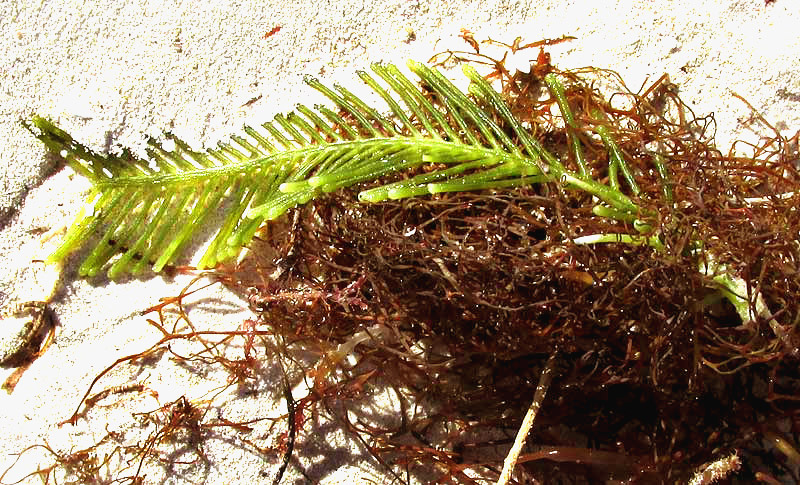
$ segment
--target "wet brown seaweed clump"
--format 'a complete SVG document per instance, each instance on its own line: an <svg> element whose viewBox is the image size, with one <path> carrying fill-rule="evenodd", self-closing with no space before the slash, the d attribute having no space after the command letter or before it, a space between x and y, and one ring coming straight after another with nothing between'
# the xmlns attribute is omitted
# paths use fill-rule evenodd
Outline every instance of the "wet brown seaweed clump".
<svg viewBox="0 0 800 485"><path fill-rule="evenodd" d="M487 63L512 112L547 150L574 166L577 142L594 181L614 178L613 150L626 160L640 193L631 196L641 211L637 220L603 216L588 193L553 182L515 188L439 194L371 204L358 203L357 193L368 185L337 191L293 210L286 219L265 228L242 263L218 268L212 277L247 297L255 316L236 331L194 329L181 303L190 290L156 307L164 337L149 351L119 360L117 364L161 352L178 339L199 342L198 352L171 356L198 364L225 366L235 386L257 381L259 372L279 364L287 415L236 422L206 416L214 398L199 404L182 399L151 412L156 429L145 442L114 448L136 454L134 484L145 459L166 460L158 450L165 437L190 436L197 462L204 459L202 441L213 426L246 435L253 424L266 418L287 428L272 449L256 437L241 438L253 450L283 461L276 482L292 461L293 448L325 437L305 435L310 421L324 413L358 439L385 471L387 483L488 483L496 480L544 373L551 381L515 466L511 483L776 483L800 479L798 333L800 315L798 134L789 140L756 114L751 120L753 129L772 133L756 145L738 145L747 155L720 152L713 143L714 117L697 117L680 99L666 76L633 94L613 72L592 68L559 72L542 49L529 73L509 72L502 62L478 54L450 53L445 62ZM587 244L586 235L642 234L658 244L640 244L644 238ZM743 310L720 288L720 278L738 281ZM560 101L544 83L546 73L556 73L566 86ZM176 306L186 327L170 323L169 307ZM575 120L562 120L559 102L571 107ZM545 45L514 43L509 50ZM613 134L614 148L599 133ZM222 350L237 347L236 359Z"/></svg>
<svg viewBox="0 0 800 485"><path fill-rule="evenodd" d="M588 134L595 119L610 125L642 191L636 202L650 211L664 248L618 243L578 246L573 239L586 234L619 233L621 225L594 217L589 195L550 184L506 190L447 194L374 204L359 204L355 191L341 191L294 211L291 224L269 228L248 262L223 278L248 292L260 325L282 334L288 359L296 349L312 350L320 359L302 372L313 379L309 396L359 437L395 480L483 483L495 480L547 360L557 351L553 381L513 475L519 483L603 483L610 480L643 483L710 483L727 476L732 484L797 478L798 388L797 329L799 292L797 134L791 141L777 135L752 148L749 158L722 153L713 145L713 117L695 117L665 76L639 94L630 93L613 72L591 69L558 73L572 80L564 94L574 111L587 160L608 161L608 147ZM505 96L515 115L530 123L545 148L569 158L569 135L552 113L556 100L546 94L541 76L554 70L542 54L530 73L507 73L499 61L492 76L501 78ZM760 297L772 314L744 321L701 265L710 256L747 284L742 289L752 308ZM382 424L363 416L363 408L378 389L393 393L396 416ZM656 151L671 174L668 184L649 161ZM617 94L608 99L589 82L616 86ZM752 123L772 128L757 116Z"/></svg>

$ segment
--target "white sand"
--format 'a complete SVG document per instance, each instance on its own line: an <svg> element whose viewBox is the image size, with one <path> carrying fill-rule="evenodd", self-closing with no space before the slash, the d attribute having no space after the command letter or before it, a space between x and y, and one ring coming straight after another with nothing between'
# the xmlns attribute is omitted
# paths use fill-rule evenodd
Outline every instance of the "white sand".
<svg viewBox="0 0 800 485"><path fill-rule="evenodd" d="M564 68L591 64L618 70L632 89L667 72L697 113L716 112L720 148L726 149L731 139L749 135L740 122L750 116L747 107L731 96L731 90L742 95L780 127L800 129L800 0L780 0L768 6L761 0L674 2L595 1L467 2L368 1L364 2L280 1L158 2L106 0L25 2L0 0L0 67L0 137L5 147L0 153L3 188L0 210L8 222L0 234L0 244L5 270L0 276L0 299L36 300L51 291L48 275L30 260L47 255L40 233L69 222L79 206L81 185L62 172L55 174L42 146L18 125L33 112L51 117L76 138L100 150L125 145L142 150L143 136L167 129L199 145L238 131L245 120L266 119L277 110L286 111L310 91L300 84L304 73L353 81L353 70L380 60L427 59L431 53L460 43L456 37L460 27L509 42L519 34L529 40L573 34L578 39L549 49L556 64ZM112 282L100 277L89 282L76 279L75 257L66 267L52 306L60 323L54 345L29 369L12 395L0 395L0 474L23 447L46 442L59 451L77 450L103 437L106 421L112 430L131 420L130 412L154 410L157 401L145 395L121 395L117 406L96 409L76 426L57 427L58 422L68 418L95 375L119 357L145 350L159 337L137 312L182 289L187 278L170 280L155 276ZM148 483L270 483L276 460L265 461L222 431L205 445L208 467L147 468ZM382 475L340 431L320 429L300 440L295 454L311 477L324 483L351 483ZM125 366L103 379L96 390L144 379L165 404L183 395L198 400L225 381L224 373L202 375L175 368L166 356L151 365ZM247 315L246 305L235 295L215 290L205 293L190 314L196 323L218 329L237 327ZM267 375L258 385L269 390L254 397L221 396L217 401L231 421L283 414L279 393ZM30 453L3 479L7 484L52 461L41 449ZM304 483L295 466L290 466L283 483ZM266 424L247 436L261 444ZM270 38L264 35L278 25L282 29Z"/></svg>

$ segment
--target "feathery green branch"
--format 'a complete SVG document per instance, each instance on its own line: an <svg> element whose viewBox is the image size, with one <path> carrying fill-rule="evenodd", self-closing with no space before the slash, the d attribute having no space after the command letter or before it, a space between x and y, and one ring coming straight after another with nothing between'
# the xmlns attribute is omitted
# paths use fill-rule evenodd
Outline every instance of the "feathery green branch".
<svg viewBox="0 0 800 485"><path fill-rule="evenodd" d="M227 216L197 266L205 269L236 256L265 221L275 219L290 209L327 192L426 164L445 164L444 168L361 192L358 199L369 202L434 193L515 186L556 180L593 194L621 214L636 218L638 207L618 189L592 180L582 159L577 174L567 169L559 159L545 150L512 115L500 95L470 66L463 69L470 82L470 97L460 91L438 71L410 61L409 68L432 93L428 97L393 65L373 65L374 75L359 71L359 77L384 100L391 112L387 117L343 87L328 88L312 77L306 82L334 102L335 109L319 106L314 110L300 104L294 113L276 118L259 129L245 126L246 138L237 136L205 152L194 151L179 139L172 138L175 148L150 140L147 160L136 159L126 152L123 156L100 155L84 147L45 118L35 117L26 126L44 143L94 184L86 202L60 247L48 260L59 261L100 234L80 268L80 275L92 276L108 265L109 277L143 270L148 264L156 273L175 260L206 220L222 206L228 207ZM554 77L547 82L563 99L563 89Z"/></svg>
<svg viewBox="0 0 800 485"><path fill-rule="evenodd" d="M403 180L359 192L359 201L372 202L446 192L499 188L547 182L560 183L564 188L583 191L599 200L592 212L600 218L628 223L632 233L583 235L573 241L579 244L616 243L649 246L660 252L664 247L661 238L645 220L652 216L625 193L617 177L620 171L632 196L639 196L638 183L600 113L594 113L596 131L608 152L607 184L592 178L605 170L585 158L579 137L579 127L567 101L564 88L555 75L549 73L544 80L564 119L574 163L564 162L550 152L514 117L502 97L468 64L462 68L470 82L469 95L459 91L441 72L414 61L407 65L426 89L419 88L393 65L372 65L373 74L358 72L359 77L385 102L391 113L384 115L342 86L327 87L312 77L305 82L328 98L335 107L297 105L296 112L277 116L259 129L245 126L245 133L204 152L193 151L180 139L171 138L173 147L150 140L147 160L136 159L127 151L120 156L98 154L81 145L48 120L37 116L24 125L79 173L89 178L93 185L82 210L49 262L60 261L77 249L94 241L78 272L89 277L107 267L110 278L150 267L157 273L176 260L211 214L224 207L227 215L197 266L206 269L237 256L266 221L277 219L289 209L326 193L425 165L436 168ZM700 270L713 278L744 320L754 317L740 279L707 262ZM669 171L660 155L652 156L668 204L672 199ZM758 312L766 314L766 306L757 302Z"/></svg>

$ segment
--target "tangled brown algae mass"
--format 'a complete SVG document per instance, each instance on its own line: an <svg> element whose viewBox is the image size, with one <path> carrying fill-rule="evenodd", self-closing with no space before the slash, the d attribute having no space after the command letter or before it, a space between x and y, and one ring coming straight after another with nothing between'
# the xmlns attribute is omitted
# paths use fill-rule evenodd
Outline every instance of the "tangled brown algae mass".
<svg viewBox="0 0 800 485"><path fill-rule="evenodd" d="M626 480L644 483L676 483L702 474L707 464L735 454L742 461L733 483L797 475L796 450L797 441L800 381L794 345L800 313L800 250L798 246L800 186L796 140L770 134L749 156L725 155L713 145L713 117L697 117L678 99L676 87L663 78L636 95L618 83L614 104L584 79L618 82L615 73L592 69L558 74L571 80L563 97L576 112L574 133L552 115L556 99L547 95L542 77L553 68L546 64L528 73L507 73L499 62L496 71L513 114L533 127L545 148L574 162L571 139L579 139L594 178L612 177L608 143L590 135L592 123L605 119L641 191L636 199L660 239L661 246L629 243L575 244L586 235L625 233L634 224L598 218L589 194L554 184L472 193L450 194L365 205L354 203L354 192L341 191L296 210L294 224L273 228L262 236L264 254L255 249L250 258L222 279L236 288L249 288L258 328L273 329L290 343L277 350L287 359L305 350L322 357L299 371L314 380L306 400L318 403L365 442L370 452L400 481L433 473L439 480L466 483L494 480L548 357L557 348L560 354L554 380L517 467L517 480L574 483ZM382 389L396 393L398 420L379 424L363 414L371 395ZM743 282L741 300L723 297L715 280L719 273L697 269L712 260ZM780 436L780 448L763 445L766 437ZM654 154L663 158L663 172L651 163ZM347 360L339 351L357 342ZM769 312L754 312L759 297ZM742 312L732 303L742 301L748 311ZM371 341L355 337L371 331Z"/></svg>
<svg viewBox="0 0 800 485"><path fill-rule="evenodd" d="M431 481L473 483L495 480L547 360L558 349L551 386L515 470L517 481L683 483L736 456L725 471L734 484L798 477L797 438L800 428L800 374L794 347L800 315L798 134L789 140L774 130L746 155L724 154L713 143L713 116L698 117L678 98L677 89L664 76L638 93L630 92L613 72L596 69L557 71L543 52L529 73L507 71L502 62L487 58L512 117L530 129L532 140L561 161L569 174L586 172L585 179L623 194L636 208L635 215L599 203L595 194L560 179L520 187L430 195L370 204L357 203L357 195L384 183L405 190L407 180L422 180L446 166L436 161L314 199L260 232L244 261L215 269L214 277L247 298L256 316L235 330L202 332L194 327L184 301L194 288L157 306L161 343L134 358L156 355L178 339L197 343L196 351L172 356L190 362L222 367L230 373L230 385L258 394L260 377L277 362L283 363L288 413L271 421L287 423L287 431L248 435L262 416L238 423L209 418L195 402L176 401L150 414L160 427L148 441L124 448L141 461L169 463L169 454L160 450L162 437L192 436L196 462L170 465L194 466L203 459L201 439L222 425L236 431L265 458L307 471L290 459L292 450L319 440L311 424L321 413L339 422L398 483ZM511 143L522 144L514 127L492 118ZM736 295L718 279L722 276L742 283ZM546 83L552 73L565 82L561 91ZM613 97L602 94L599 85L612 86ZM279 445L268 448L262 436L271 436ZM429 86L423 84L421 94L434 98ZM390 394L390 407L375 400ZM413 116L408 126L421 127Z"/></svg>

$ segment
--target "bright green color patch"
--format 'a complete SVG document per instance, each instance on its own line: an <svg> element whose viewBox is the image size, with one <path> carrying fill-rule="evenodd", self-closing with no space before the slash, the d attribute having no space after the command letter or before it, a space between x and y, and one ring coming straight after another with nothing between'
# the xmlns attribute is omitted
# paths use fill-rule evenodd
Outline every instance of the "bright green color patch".
<svg viewBox="0 0 800 485"><path fill-rule="evenodd" d="M212 213L226 206L227 215L197 267L209 268L237 256L265 221L276 219L291 208L331 191L424 165L437 168L404 180L360 192L359 200L369 202L445 192L499 188L552 181L590 193L602 202L600 213L612 219L632 221L641 216L639 207L624 194L615 176L608 185L592 180L581 151L572 114L564 98L564 89L553 74L545 79L569 126L572 151L579 162L578 171L570 171L556 156L548 152L512 115L502 97L472 67L464 66L464 74L472 81L467 96L436 70L412 61L408 66L425 87L425 92L392 65L373 65L373 74L359 72L360 78L385 101L392 113L383 115L343 87L328 88L312 77L306 82L331 100L335 109L316 105L314 110L300 104L290 115L280 115L260 128L244 127L244 134L205 152L192 151L183 141L173 138L175 148L168 151L162 143L151 141L146 160L93 153L45 118L35 117L25 125L44 143L93 184L86 205L49 261L59 261L91 241L91 250L81 265L79 274L91 277L106 268L110 277L139 272L149 266L156 273L175 261ZM611 155L610 162L634 194L637 188L607 129L599 132Z"/></svg>

